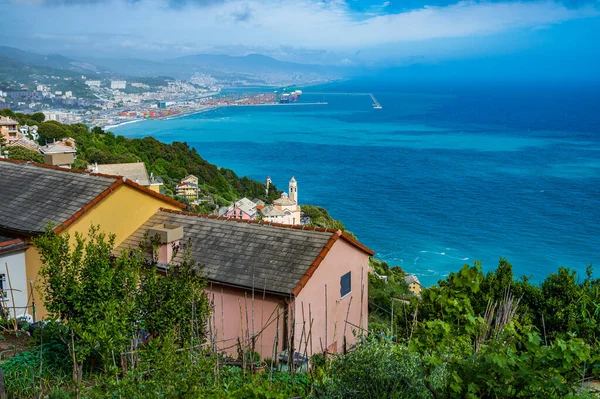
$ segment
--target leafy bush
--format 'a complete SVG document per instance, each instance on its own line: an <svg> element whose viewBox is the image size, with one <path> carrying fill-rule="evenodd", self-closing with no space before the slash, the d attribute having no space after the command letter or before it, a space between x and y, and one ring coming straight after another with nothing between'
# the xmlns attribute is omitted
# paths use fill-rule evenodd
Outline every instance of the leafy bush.
<svg viewBox="0 0 600 399"><path fill-rule="evenodd" d="M450 387L455 397L476 398L509 398L516 397L539 398L560 398L568 394L576 394L577 382L585 372L586 364L600 360L592 358L591 349L582 339L557 340L547 347L537 333L526 333L523 345L508 345L504 342L495 341L479 352L466 358L458 359L450 366L452 373L453 383Z"/></svg>
<svg viewBox="0 0 600 399"><path fill-rule="evenodd" d="M12 146L8 148L9 154L9 158L17 160L30 161L40 163L44 163L43 156L39 152L33 151L23 147L17 146Z"/></svg>
<svg viewBox="0 0 600 399"><path fill-rule="evenodd" d="M43 345L41 354L43 361L41 369L40 366L40 351L39 347L29 351L21 352L9 359L0 363L0 366L4 372L5 388L9 398L20 399L33 398L38 396L40 392L46 392L56 386L68 383L70 376L62 365L57 365L57 360L54 356L56 353L56 348L51 345Z"/></svg>
<svg viewBox="0 0 600 399"><path fill-rule="evenodd" d="M56 328L76 364L71 363L77 386L81 383L84 367L91 368L96 364L109 376L125 371L137 360L119 354L134 351L139 345L143 334L157 342L144 348L149 354L176 352L181 347L194 344L203 338L205 322L209 312L204 280L198 268L191 262L170 265L165 276L158 275L154 254L147 254L148 246L136 251L125 252L118 258L113 258L114 238L99 232L99 227L91 226L87 240L76 233L72 248L69 234L54 234L49 226L48 234L34 239L43 264L40 270L45 305L52 318L62 320L63 329ZM164 361L156 361L155 369L170 364ZM166 367L165 374L177 368Z"/></svg>
<svg viewBox="0 0 600 399"><path fill-rule="evenodd" d="M424 373L421 359L418 353L411 351L405 346L399 346L385 340L370 339L359 346L357 350L344 355L335 356L322 381L316 384L313 396L331 398L398 398L430 398L431 394L426 385L427 380L441 391L445 383L446 374L444 366L440 366L429 377Z"/></svg>

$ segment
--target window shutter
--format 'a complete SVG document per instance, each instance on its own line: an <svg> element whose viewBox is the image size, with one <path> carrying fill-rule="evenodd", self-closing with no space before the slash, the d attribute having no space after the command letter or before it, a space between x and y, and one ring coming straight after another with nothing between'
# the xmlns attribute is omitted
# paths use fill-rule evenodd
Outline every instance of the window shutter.
<svg viewBox="0 0 600 399"><path fill-rule="evenodd" d="M340 291L340 296L342 297L346 295L351 292L351 272L347 273L341 277L340 286L341 284Z"/></svg>

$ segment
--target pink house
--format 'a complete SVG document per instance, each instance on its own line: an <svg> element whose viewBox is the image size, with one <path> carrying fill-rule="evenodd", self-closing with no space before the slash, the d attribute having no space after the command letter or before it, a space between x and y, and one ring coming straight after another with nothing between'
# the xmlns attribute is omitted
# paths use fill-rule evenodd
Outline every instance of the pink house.
<svg viewBox="0 0 600 399"><path fill-rule="evenodd" d="M167 248L170 240L189 241L192 259L202 265L209 282L207 289L213 308L208 330L218 351L237 355L238 342L260 353L263 358L270 358L291 348L295 353L310 355L327 350L331 353L339 352L356 342L357 334L367 332L368 308L368 258L375 253L339 230L240 220L161 209L124 242L117 250L136 247L146 232L158 226L167 226L177 232L162 241ZM165 262L170 261L168 251L160 251L166 254ZM178 262L179 253L173 261Z"/></svg>
<svg viewBox="0 0 600 399"><path fill-rule="evenodd" d="M246 220L250 220L255 219L257 211L256 204L247 198L242 198L231 205L223 216L230 218Z"/></svg>
<svg viewBox="0 0 600 399"><path fill-rule="evenodd" d="M225 217L230 218L245 220L249 220L253 219L250 214L239 208L233 208L227 211L224 215Z"/></svg>

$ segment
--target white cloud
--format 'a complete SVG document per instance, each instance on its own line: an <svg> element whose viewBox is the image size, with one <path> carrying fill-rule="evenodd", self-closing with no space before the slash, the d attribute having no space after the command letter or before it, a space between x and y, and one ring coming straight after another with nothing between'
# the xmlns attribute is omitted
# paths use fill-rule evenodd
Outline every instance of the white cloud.
<svg viewBox="0 0 600 399"><path fill-rule="evenodd" d="M545 25L559 23L573 19L597 15L597 11L593 8L570 9L560 4L552 2L535 2L481 3L470 1L464 1L445 7L431 7L395 14L379 15L364 19L360 19L342 3L326 3L310 1L256 2L250 4L256 25L248 27L237 27L241 32L237 39L242 42L259 40L313 47L323 47L327 48L365 46L395 42L424 40L441 38L475 36L492 34L519 28L537 27Z"/></svg>
<svg viewBox="0 0 600 399"><path fill-rule="evenodd" d="M425 41L433 39L479 37L526 28L537 29L575 19L599 16L597 9L591 6L574 9L552 1L514 2L497 3L466 1L443 7L432 6L395 14L361 14L351 10L343 0L231 0L220 3L212 2L206 7L168 7L168 0L112 1L87 0L83 5L50 7L30 2L0 6L0 14L8 6L7 15L18 13L41 23L28 26L28 34L63 35L75 37L92 37L87 33L109 29L113 33L126 32L137 37L135 42L107 36L94 37L97 47L111 45L118 47L141 48L147 51L166 51L181 52L220 47L277 48L284 46L307 49L349 52L374 46ZM5 29L15 32L8 24Z"/></svg>

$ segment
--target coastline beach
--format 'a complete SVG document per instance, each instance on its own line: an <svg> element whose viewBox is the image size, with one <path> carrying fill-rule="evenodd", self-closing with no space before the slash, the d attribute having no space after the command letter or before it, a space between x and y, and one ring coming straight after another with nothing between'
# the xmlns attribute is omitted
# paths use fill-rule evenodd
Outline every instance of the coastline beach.
<svg viewBox="0 0 600 399"><path fill-rule="evenodd" d="M129 124L153 120L170 120L198 114L225 107L252 107L275 106L302 106L327 105L329 102L296 102L294 103L273 103L251 104L225 104L207 107L200 109L187 112L181 112L177 114L153 117L132 119L117 123L105 125L97 125L107 130L118 128Z"/></svg>

